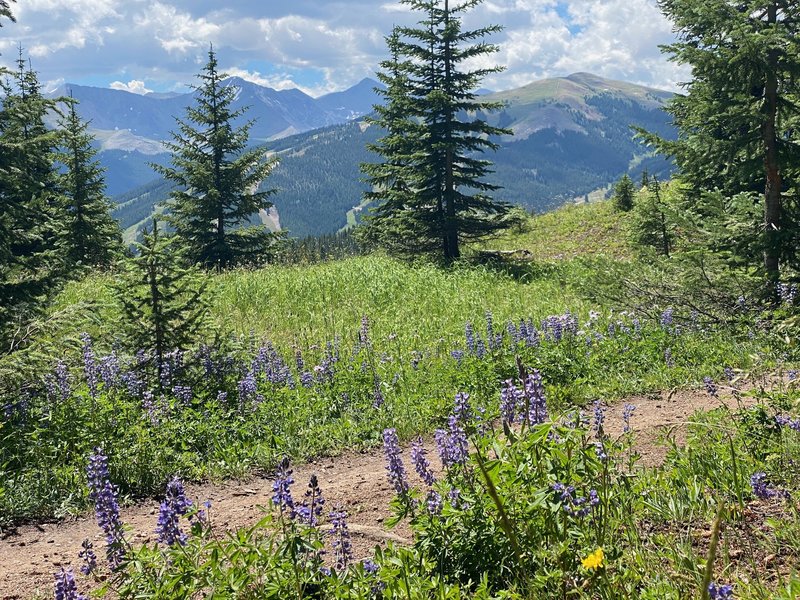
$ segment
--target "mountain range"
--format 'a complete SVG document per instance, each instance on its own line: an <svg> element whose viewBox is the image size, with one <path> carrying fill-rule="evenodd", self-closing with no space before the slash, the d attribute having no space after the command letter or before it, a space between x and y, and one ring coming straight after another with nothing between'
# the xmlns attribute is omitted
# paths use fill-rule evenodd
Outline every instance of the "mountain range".
<svg viewBox="0 0 800 600"><path fill-rule="evenodd" d="M651 156L633 137L632 124L671 138L675 135L668 115L662 109L671 93L580 72L567 77L541 80L517 89L499 92L484 91L483 99L502 102L503 110L479 116L496 125L511 129L515 134L498 139L499 150L486 156L494 162L495 173L489 179L504 188L494 196L539 212L578 198L612 183L624 173L636 174L645 169L654 174L668 177L671 166L665 160ZM263 143L280 157L280 164L264 185L280 191L273 197L281 225L297 236L331 233L357 221L364 209L360 198L365 188L358 164L380 160L365 148L383 133L362 119L379 100L376 82L366 79L350 89L315 99L298 90L273 90L233 77L224 83L237 88L234 108L249 107L245 118L256 120L251 131L251 142ZM71 93L79 102L78 111L84 119L90 120L107 174L108 190L118 204L116 214L132 239L141 223L168 197L170 184L155 177L148 163L166 164L169 158L162 145L176 125L175 120L193 100L193 94L145 95L68 84L53 94Z"/></svg>

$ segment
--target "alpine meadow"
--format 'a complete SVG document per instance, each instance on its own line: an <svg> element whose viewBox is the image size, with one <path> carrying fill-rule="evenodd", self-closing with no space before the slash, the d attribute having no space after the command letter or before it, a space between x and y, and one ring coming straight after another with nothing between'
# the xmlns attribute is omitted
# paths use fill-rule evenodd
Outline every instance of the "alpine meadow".
<svg viewBox="0 0 800 600"><path fill-rule="evenodd" d="M14 599L624 600L800 599L800 4L792 0L421 0L306 2L73 1L62 3L0 1L0 597Z"/></svg>

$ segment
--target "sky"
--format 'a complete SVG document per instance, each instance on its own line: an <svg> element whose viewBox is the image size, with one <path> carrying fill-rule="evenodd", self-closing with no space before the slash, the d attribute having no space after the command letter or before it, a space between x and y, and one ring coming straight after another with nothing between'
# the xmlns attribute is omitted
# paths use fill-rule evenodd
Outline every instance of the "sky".
<svg viewBox="0 0 800 600"><path fill-rule="evenodd" d="M386 53L384 36L396 25L412 25L422 16L395 0L91 0L19 0L12 8L18 21L0 27L0 63L9 66L16 58L21 44L48 90L64 82L122 89L136 93L186 91L206 61L209 44L213 44L223 71L276 89L299 88L314 96L345 89L374 74ZM657 46L674 40L670 23L661 15L654 0L487 0L464 16L465 29L499 23L505 29L491 39L501 49L475 66L505 65L506 71L487 78L482 87L497 90L512 89L546 77L564 76L580 71L670 90L689 78L685 69L668 61Z"/></svg>

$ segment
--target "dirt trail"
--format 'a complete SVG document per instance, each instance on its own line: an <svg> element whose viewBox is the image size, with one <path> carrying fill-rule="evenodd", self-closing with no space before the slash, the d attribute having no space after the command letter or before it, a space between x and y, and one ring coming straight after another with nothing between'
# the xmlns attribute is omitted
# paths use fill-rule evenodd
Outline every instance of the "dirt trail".
<svg viewBox="0 0 800 600"><path fill-rule="evenodd" d="M365 454L346 453L337 457L321 459L295 468L295 495L302 494L311 475L317 474L328 508L340 505L347 511L356 556L366 557L377 544L385 544L387 540L409 543L410 531L403 524L389 531L383 524L390 515L389 504L394 494L387 481L382 452L377 449ZM38 595L43 598L52 597L53 574L62 566L79 566L77 554L84 539L93 540L99 558L102 559L103 539L92 516L54 524L26 525L6 534L0 541L0 600L23 599ZM735 408L736 400L723 394L722 400L712 398L702 391L680 391L630 398L607 407L605 431L614 437L622 434L622 414L626 403L637 405L631 424L636 434L636 447L642 456L641 465L654 466L663 462L667 449L657 443L663 431L669 430L680 443L685 436L685 423L695 411L707 411L724 404ZM244 482L229 481L224 483L188 486L188 495L198 503L209 499L212 504L211 516L216 527L231 529L252 525L263 516L262 506L268 506L272 495L272 479L260 478ZM122 510L122 519L129 528L128 539L135 544L155 541L154 529L158 515L158 501L148 501ZM436 454L429 442L430 454Z"/></svg>

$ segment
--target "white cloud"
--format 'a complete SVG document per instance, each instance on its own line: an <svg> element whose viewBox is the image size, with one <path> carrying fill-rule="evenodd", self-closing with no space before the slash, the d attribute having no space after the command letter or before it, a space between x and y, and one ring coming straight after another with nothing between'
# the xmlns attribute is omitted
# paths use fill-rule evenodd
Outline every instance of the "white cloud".
<svg viewBox="0 0 800 600"><path fill-rule="evenodd" d="M116 90L126 91L132 93L142 95L153 92L153 90L147 88L144 81L140 80L132 80L127 83L124 83L120 81L115 81L110 83L109 87Z"/></svg>
<svg viewBox="0 0 800 600"><path fill-rule="evenodd" d="M160 90L195 81L193 76L205 62L208 45L213 43L220 59L229 72L280 90L299 82L303 90L320 93L344 88L373 73L386 53L384 38L394 24L412 24L418 16L396 0L339 0L286 2L245 0L227 0L222 10L213 0L28 0L19 3L17 24L10 24L2 31L0 64L12 62L17 41L30 52L43 79L77 81L136 82L144 81ZM669 63L657 47L674 39L670 25L659 12L656 0L488 0L465 16L465 28L481 27L491 22L505 26L505 30L491 39L501 47L499 54L481 59L479 66L506 65L506 71L487 78L485 87L504 89L526 84L541 77L561 76L580 71L673 89L689 76L686 70Z"/></svg>

